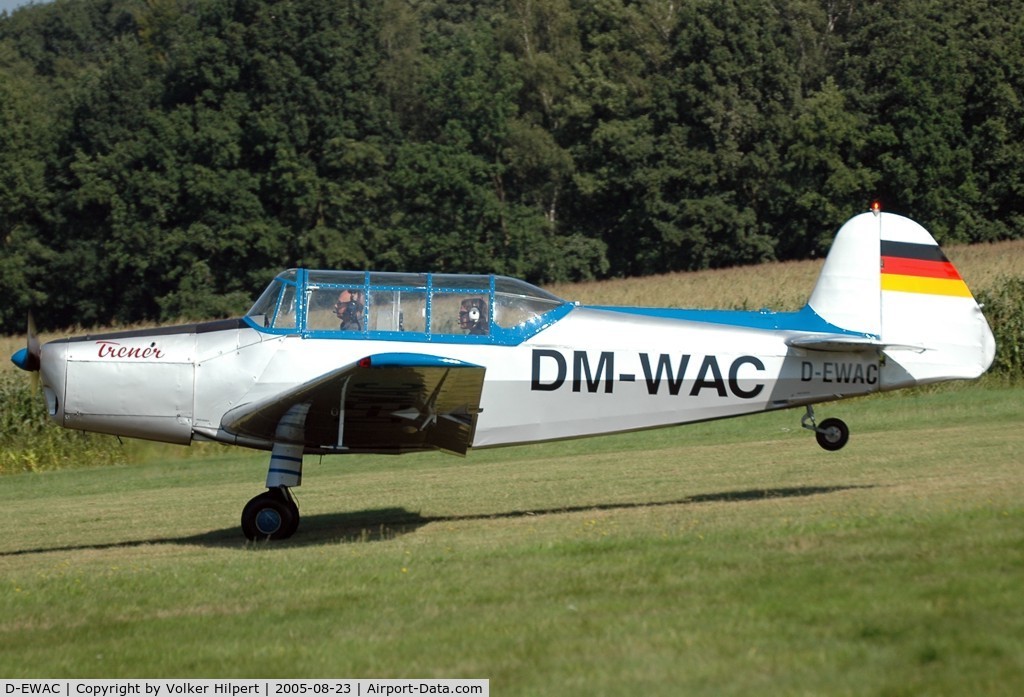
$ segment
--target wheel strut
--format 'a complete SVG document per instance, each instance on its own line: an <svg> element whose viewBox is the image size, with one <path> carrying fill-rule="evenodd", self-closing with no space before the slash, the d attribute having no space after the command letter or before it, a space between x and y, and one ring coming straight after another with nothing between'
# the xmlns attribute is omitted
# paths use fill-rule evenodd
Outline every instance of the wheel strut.
<svg viewBox="0 0 1024 697"><path fill-rule="evenodd" d="M310 403L302 403L291 406L281 419L277 427L266 479L267 491L252 498L244 507L241 519L243 533L248 540L279 540L291 537L298 528L300 517L298 507L290 489L301 485L304 448L304 426Z"/></svg>

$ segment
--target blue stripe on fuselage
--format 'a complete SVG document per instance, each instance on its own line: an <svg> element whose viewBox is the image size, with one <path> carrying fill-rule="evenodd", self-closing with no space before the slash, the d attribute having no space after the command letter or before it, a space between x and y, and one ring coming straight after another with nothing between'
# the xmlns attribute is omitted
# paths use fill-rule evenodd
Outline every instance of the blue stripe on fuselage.
<svg viewBox="0 0 1024 697"><path fill-rule="evenodd" d="M658 318L681 320L765 330L773 330L844 334L854 336L866 336L862 333L844 329L831 324L822 318L808 305L796 312L752 311L662 308L638 308L607 306L585 306L591 309Z"/></svg>

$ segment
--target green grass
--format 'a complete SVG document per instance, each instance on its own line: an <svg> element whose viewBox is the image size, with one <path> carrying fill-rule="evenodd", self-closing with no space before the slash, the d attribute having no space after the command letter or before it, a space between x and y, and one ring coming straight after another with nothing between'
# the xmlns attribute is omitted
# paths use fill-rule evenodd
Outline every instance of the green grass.
<svg viewBox="0 0 1024 697"><path fill-rule="evenodd" d="M854 432L845 450L826 454L799 427L798 411L580 441L473 452L467 459L439 456L308 459L300 499L304 521L296 538L280 544L252 545L242 542L237 520L243 503L262 488L266 455L212 446L184 460L161 448L147 464L14 475L0 479L6 534L0 542L0 676L13 677L484 677L498 695L1016 694L1024 681L1024 548L1022 388L989 383L864 398L818 408L819 416L842 416Z"/></svg>

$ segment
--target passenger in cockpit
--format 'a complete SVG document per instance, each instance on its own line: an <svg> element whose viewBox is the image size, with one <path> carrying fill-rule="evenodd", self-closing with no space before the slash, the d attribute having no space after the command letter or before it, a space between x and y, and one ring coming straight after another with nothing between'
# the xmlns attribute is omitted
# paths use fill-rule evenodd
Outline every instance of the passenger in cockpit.
<svg viewBox="0 0 1024 697"><path fill-rule="evenodd" d="M362 291L345 289L341 292L334 307L336 316L341 320L340 330L361 330L363 321L365 304Z"/></svg>
<svg viewBox="0 0 1024 697"><path fill-rule="evenodd" d="M489 334L489 329L487 315L487 305L484 299L480 298L470 298L462 301L459 314L459 321L460 327L470 335L485 335Z"/></svg>

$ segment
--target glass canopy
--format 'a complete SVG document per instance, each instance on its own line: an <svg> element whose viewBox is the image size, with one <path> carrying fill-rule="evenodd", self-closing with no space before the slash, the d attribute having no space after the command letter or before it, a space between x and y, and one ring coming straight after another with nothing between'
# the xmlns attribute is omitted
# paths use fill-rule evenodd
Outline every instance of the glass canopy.
<svg viewBox="0 0 1024 697"><path fill-rule="evenodd" d="M263 331L329 338L365 338L432 341L481 341L487 343L519 343L568 312L573 305L558 297L521 280L500 276L289 269L278 275L245 316L251 325Z"/></svg>

